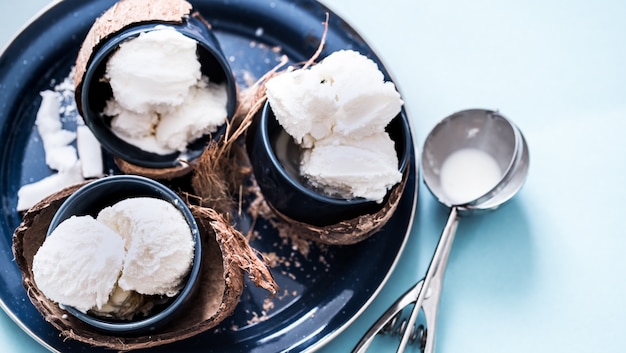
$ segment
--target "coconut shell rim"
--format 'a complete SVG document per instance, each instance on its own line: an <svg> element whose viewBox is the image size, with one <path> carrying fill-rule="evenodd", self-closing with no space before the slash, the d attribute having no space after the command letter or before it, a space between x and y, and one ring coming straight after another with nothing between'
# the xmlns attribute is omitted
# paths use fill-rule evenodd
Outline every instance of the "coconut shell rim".
<svg viewBox="0 0 626 353"><path fill-rule="evenodd" d="M401 181L389 190L388 194L383 204L379 210L373 213L364 214L332 224L324 226L319 226L306 223L295 220L277 210L268 202L265 202L275 217L275 222L274 226L280 230L281 226L289 228L289 232L300 238L314 241L322 244L331 245L352 245L365 240L378 232L389 220L395 212L402 198L407 183L409 178L410 164L409 160Z"/></svg>

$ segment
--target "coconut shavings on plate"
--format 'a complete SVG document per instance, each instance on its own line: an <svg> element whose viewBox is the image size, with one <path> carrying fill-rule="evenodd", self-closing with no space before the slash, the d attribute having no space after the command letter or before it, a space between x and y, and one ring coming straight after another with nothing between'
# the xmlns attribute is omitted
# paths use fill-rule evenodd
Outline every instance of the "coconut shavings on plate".
<svg viewBox="0 0 626 353"><path fill-rule="evenodd" d="M64 81L50 89L39 92L42 98L36 118L35 124L39 135L42 140L46 164L54 173L38 181L22 186L18 191L17 211L26 211L42 199L64 188L83 181L86 179L98 177L103 175L103 160L100 144L77 113L74 98L74 86L72 80L74 74L72 69ZM75 132L63 128L63 120L73 116L78 124Z"/></svg>

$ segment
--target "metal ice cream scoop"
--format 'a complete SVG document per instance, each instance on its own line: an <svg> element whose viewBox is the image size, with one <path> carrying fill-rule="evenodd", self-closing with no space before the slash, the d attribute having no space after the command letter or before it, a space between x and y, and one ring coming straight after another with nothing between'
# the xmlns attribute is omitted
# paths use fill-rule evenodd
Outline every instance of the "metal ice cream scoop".
<svg viewBox="0 0 626 353"><path fill-rule="evenodd" d="M438 201L451 209L450 213L425 277L398 299L372 326L353 350L353 353L364 353L378 333L396 333L402 336L397 352L404 352L409 342L417 342L424 353L432 353L434 348L437 314L445 270L460 216L496 209L515 195L525 182L529 165L529 151L523 135L514 124L497 112L479 109L460 111L449 116L436 125L426 139L422 154L422 167L425 184ZM421 308L424 313L426 328L415 325ZM408 319L401 319L403 309L413 304Z"/></svg>

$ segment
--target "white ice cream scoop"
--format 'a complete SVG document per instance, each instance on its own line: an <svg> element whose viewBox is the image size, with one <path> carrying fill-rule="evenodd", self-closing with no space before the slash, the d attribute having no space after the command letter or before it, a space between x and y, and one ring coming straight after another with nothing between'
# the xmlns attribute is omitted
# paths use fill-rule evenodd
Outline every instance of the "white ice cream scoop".
<svg viewBox="0 0 626 353"><path fill-rule="evenodd" d="M529 152L525 139L520 131L514 124L497 112L486 110L475 109L458 112L446 118L437 125L428 136L425 142L422 154L422 164L424 180L429 189L439 202L451 208L450 214L424 279L410 289L392 305L370 329L354 349L352 353L361 353L366 351L377 333L401 334L401 341L397 351L404 352L409 342L419 342L421 350L426 353L433 353L434 347L437 313L446 265L460 216L473 214L480 211L493 210L510 199L520 190L527 176L529 164ZM416 328L415 324L421 308L424 312L427 328ZM408 319L400 320L403 309L410 305L414 305Z"/></svg>

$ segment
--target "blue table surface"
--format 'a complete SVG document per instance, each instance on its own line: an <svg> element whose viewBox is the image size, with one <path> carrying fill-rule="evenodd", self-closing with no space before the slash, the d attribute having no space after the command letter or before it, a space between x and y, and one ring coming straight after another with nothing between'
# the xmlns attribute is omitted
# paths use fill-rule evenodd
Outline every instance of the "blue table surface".
<svg viewBox="0 0 626 353"><path fill-rule="evenodd" d="M531 156L529 179L520 194L504 207L486 215L461 220L444 283L437 333L437 352L626 352L626 299L626 233L623 228L626 163L626 1L609 0L583 1L531 0L510 3L492 0L388 0L384 3L353 0L327 0L326 4L362 34L381 56L400 87L414 127L417 146L421 146L428 132L439 120L456 111L469 108L496 109L519 125L529 144ZM447 210L438 204L422 184L415 222L407 247L389 281L369 308L355 322L318 352L349 352L369 326L406 289L423 276L447 216ZM0 47L8 43L14 34L47 4L48 0L0 1ZM2 313L0 317L0 352L42 352L46 350ZM377 346L376 352L394 351L394 346Z"/></svg>

